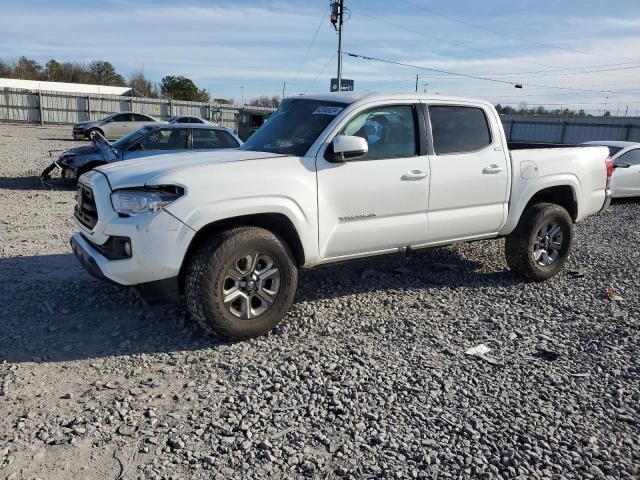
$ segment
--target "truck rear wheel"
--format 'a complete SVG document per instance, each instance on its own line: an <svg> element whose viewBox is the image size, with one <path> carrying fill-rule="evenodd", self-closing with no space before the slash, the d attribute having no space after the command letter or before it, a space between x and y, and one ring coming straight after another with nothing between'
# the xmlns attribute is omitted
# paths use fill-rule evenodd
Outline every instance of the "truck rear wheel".
<svg viewBox="0 0 640 480"><path fill-rule="evenodd" d="M515 230L505 238L505 254L508 266L514 273L536 281L545 280L555 275L562 267L569 255L573 235L571 218L566 209L556 204L550 203L540 203L528 207L524 212Z"/></svg>
<svg viewBox="0 0 640 480"><path fill-rule="evenodd" d="M185 297L188 308L194 319L208 332L228 339L244 339L264 335L275 327L285 316L293 301L297 285L297 269L287 246L270 231L255 227L239 227L222 232L214 237L212 241L204 245L192 256L187 268L185 279Z"/></svg>

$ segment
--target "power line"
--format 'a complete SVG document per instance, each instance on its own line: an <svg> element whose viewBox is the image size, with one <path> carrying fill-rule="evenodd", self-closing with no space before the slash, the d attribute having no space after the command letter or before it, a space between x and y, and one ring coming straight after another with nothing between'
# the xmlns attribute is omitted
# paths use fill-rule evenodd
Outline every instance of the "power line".
<svg viewBox="0 0 640 480"><path fill-rule="evenodd" d="M519 88L526 86L540 88L544 88L565 90L580 91L602 93L615 93L626 94L629 92L624 92L608 90L592 90L575 87L570 87L552 86L518 82L505 80L482 76L467 74L420 66L384 59L346 52L343 52L352 57L357 58L402 66L441 73L454 76L497 83L506 84Z"/></svg>
<svg viewBox="0 0 640 480"><path fill-rule="evenodd" d="M431 9L414 3L407 0L401 0L402 2L415 8L446 19L455 22L474 28L485 31L503 37L514 39L522 42L526 42L542 46L579 54L596 56L608 58L618 58L628 60L639 61L636 59L612 55L605 55L568 48L557 45L537 41L492 30L492 29L475 24Z"/></svg>
<svg viewBox="0 0 640 480"><path fill-rule="evenodd" d="M297 81L302 69L306 62L308 58L310 51L314 44L320 29L325 19L327 14L326 8L325 10L315 32L309 45L308 46L302 62L299 67L290 88L293 88Z"/></svg>
<svg viewBox="0 0 640 480"><path fill-rule="evenodd" d="M638 63L640 60L632 62L626 62L614 64L597 65L586 67L564 68L558 67L551 65L518 58L503 58L496 59L514 60L519 62L548 67L552 70L546 70L531 72L515 72L513 75L530 74L537 76L552 76L554 72L559 72L580 70L584 69L608 67L613 66L628 65L631 63ZM449 39L435 37L431 34L408 28L385 19L373 16L359 11L358 15L383 23L390 25L396 28L429 38L434 41L448 43L452 45L461 47L470 50L486 53L486 49L476 48L459 42L455 42ZM573 75L583 73L591 73L640 68L640 64L634 66L624 67L615 69L599 70L592 72L586 72L566 73L563 75ZM498 74L501 76L512 75L510 73ZM542 75L535 75L536 74L544 74Z"/></svg>
<svg viewBox="0 0 640 480"><path fill-rule="evenodd" d="M337 55L336 51L331 58L329 60L324 66L322 69L310 83L304 91L305 94L322 74Z"/></svg>

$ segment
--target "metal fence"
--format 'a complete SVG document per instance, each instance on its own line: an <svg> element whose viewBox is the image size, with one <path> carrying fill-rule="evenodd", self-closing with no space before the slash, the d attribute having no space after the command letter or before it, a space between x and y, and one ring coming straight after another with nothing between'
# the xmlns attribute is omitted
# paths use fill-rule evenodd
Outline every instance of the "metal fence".
<svg viewBox="0 0 640 480"><path fill-rule="evenodd" d="M502 115L501 118L508 141L513 141L576 144L593 140L615 140L640 142L640 118L626 118L616 117L612 118L598 117L558 117L536 116L512 116Z"/></svg>
<svg viewBox="0 0 640 480"><path fill-rule="evenodd" d="M144 113L165 120L171 116L182 115L195 115L216 122L222 126L234 129L238 128L239 112L243 107L232 105L134 97L126 97L115 95L77 94L48 91L35 91L11 89L2 89L0 93L0 121L44 124L71 124L84 121L98 120L113 112L130 112ZM252 111L272 112L273 108L247 106Z"/></svg>

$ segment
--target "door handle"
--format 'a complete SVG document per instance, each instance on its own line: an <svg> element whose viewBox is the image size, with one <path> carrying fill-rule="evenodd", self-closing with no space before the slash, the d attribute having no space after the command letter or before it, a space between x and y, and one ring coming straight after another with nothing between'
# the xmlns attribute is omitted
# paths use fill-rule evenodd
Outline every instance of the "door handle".
<svg viewBox="0 0 640 480"><path fill-rule="evenodd" d="M496 174L501 172L504 170L501 166L494 164L492 164L487 167L485 167L482 171L483 174Z"/></svg>
<svg viewBox="0 0 640 480"><path fill-rule="evenodd" d="M426 178L428 175L428 173L424 171L418 170L412 170L402 175L401 180L407 181L411 181L420 180Z"/></svg>

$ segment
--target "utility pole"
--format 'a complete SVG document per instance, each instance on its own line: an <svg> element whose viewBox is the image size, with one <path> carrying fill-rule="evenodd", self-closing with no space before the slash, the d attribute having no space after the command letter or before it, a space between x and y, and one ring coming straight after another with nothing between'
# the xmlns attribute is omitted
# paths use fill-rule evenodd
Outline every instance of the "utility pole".
<svg viewBox="0 0 640 480"><path fill-rule="evenodd" d="M415 90L416 94L418 91L419 75L420 74L416 74Z"/></svg>
<svg viewBox="0 0 640 480"><path fill-rule="evenodd" d="M344 0L334 0L331 5L331 23L338 33L338 52L337 75L337 80L338 92L341 92L342 72L342 41L344 17Z"/></svg>
<svg viewBox="0 0 640 480"><path fill-rule="evenodd" d="M243 86L239 87L241 88L241 106L244 106L244 88Z"/></svg>
<svg viewBox="0 0 640 480"><path fill-rule="evenodd" d="M283 101L285 98L286 82L287 81L283 82L282 99Z"/></svg>

